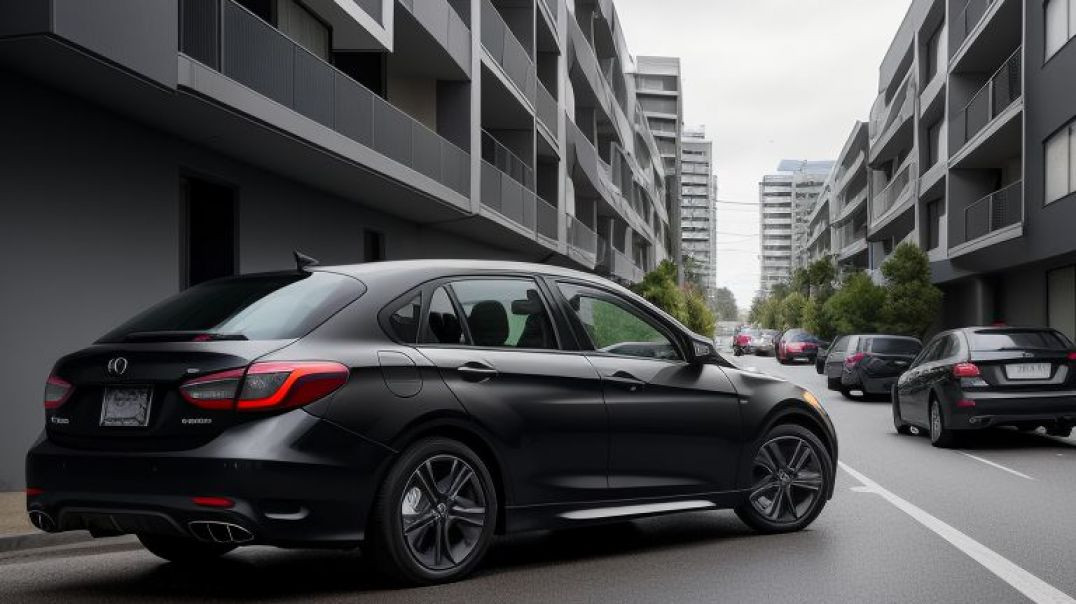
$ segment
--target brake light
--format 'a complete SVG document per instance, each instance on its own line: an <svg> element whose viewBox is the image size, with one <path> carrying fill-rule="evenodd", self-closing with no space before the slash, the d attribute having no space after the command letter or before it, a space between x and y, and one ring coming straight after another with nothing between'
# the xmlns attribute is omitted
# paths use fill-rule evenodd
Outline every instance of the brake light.
<svg viewBox="0 0 1076 604"><path fill-rule="evenodd" d="M791 352L803 352L804 348L803 344L798 342L787 343L787 350Z"/></svg>
<svg viewBox="0 0 1076 604"><path fill-rule="evenodd" d="M976 378L981 377L981 371L976 364L968 362L960 363L953 367L953 375L957 378Z"/></svg>
<svg viewBox="0 0 1076 604"><path fill-rule="evenodd" d="M44 490L40 488L28 487L24 490L27 497L35 497L44 494Z"/></svg>
<svg viewBox="0 0 1076 604"><path fill-rule="evenodd" d="M47 380L44 396L44 407L47 409L56 409L65 403L69 398L73 390L72 384L55 375L50 375Z"/></svg>
<svg viewBox="0 0 1076 604"><path fill-rule="evenodd" d="M972 408L976 407L976 401L969 399L962 399L957 401L956 406L959 408Z"/></svg>
<svg viewBox="0 0 1076 604"><path fill-rule="evenodd" d="M223 508L230 508L234 507L235 503L232 499L224 497L202 496L197 496L192 498L192 502L196 505L204 507Z"/></svg>
<svg viewBox="0 0 1076 604"><path fill-rule="evenodd" d="M1076 352L1070 352L1067 357L1069 361L1076 361Z"/></svg>
<svg viewBox="0 0 1076 604"><path fill-rule="evenodd" d="M180 385L180 392L188 402L202 409L252 411L289 409L303 406L325 397L343 386L347 381L349 372L346 366L333 362L302 362L263 362L255 363L245 370L237 369L212 374L193 379Z"/></svg>
<svg viewBox="0 0 1076 604"><path fill-rule="evenodd" d="M867 356L862 352L858 352L846 357L845 364L850 368L854 367Z"/></svg>

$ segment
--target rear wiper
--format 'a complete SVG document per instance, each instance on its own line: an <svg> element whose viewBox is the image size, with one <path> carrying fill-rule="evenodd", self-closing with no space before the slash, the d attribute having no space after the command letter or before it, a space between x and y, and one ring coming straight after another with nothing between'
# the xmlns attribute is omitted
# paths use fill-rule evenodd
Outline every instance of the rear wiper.
<svg viewBox="0 0 1076 604"><path fill-rule="evenodd" d="M205 342L210 341L244 341L248 339L245 335L211 332L199 330L161 330L159 331L151 331L135 332L128 334L122 340L126 342L158 342L191 341Z"/></svg>

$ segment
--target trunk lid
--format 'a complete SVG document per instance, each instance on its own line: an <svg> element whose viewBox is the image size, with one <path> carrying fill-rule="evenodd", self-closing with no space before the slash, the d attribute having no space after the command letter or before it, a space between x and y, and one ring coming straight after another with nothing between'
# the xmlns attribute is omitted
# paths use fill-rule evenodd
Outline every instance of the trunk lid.
<svg viewBox="0 0 1076 604"><path fill-rule="evenodd" d="M979 367L982 379L993 388L1004 390L1033 390L1037 391L1050 390L1069 390L1073 388L1073 362L1069 360L1067 351L1041 349L1039 350L1026 349L1020 350L972 351L971 362Z"/></svg>

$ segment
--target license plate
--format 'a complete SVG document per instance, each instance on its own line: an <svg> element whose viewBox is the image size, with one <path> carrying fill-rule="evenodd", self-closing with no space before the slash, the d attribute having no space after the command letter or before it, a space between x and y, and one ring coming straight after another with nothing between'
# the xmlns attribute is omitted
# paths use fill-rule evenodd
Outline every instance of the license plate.
<svg viewBox="0 0 1076 604"><path fill-rule="evenodd" d="M144 427L148 425L152 395L152 387L111 387L104 390L100 422L100 426L107 427Z"/></svg>
<svg viewBox="0 0 1076 604"><path fill-rule="evenodd" d="M1050 377L1052 368L1050 363L1023 363L1021 364L1010 364L1005 366L1005 372L1008 379L1015 380L1024 380L1047 379Z"/></svg>

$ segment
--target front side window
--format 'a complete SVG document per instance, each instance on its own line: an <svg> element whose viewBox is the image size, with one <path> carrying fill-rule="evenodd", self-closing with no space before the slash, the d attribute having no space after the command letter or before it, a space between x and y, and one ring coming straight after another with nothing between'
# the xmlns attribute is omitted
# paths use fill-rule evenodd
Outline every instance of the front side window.
<svg viewBox="0 0 1076 604"><path fill-rule="evenodd" d="M676 346L660 327L631 308L628 303L616 303L605 295L583 287L561 284L560 288L597 351L615 355L666 360L682 360L681 356Z"/></svg>
<svg viewBox="0 0 1076 604"><path fill-rule="evenodd" d="M550 316L536 283L525 279L477 279L455 282L451 286L463 310L473 346L485 347L529 349L558 349L557 341Z"/></svg>

